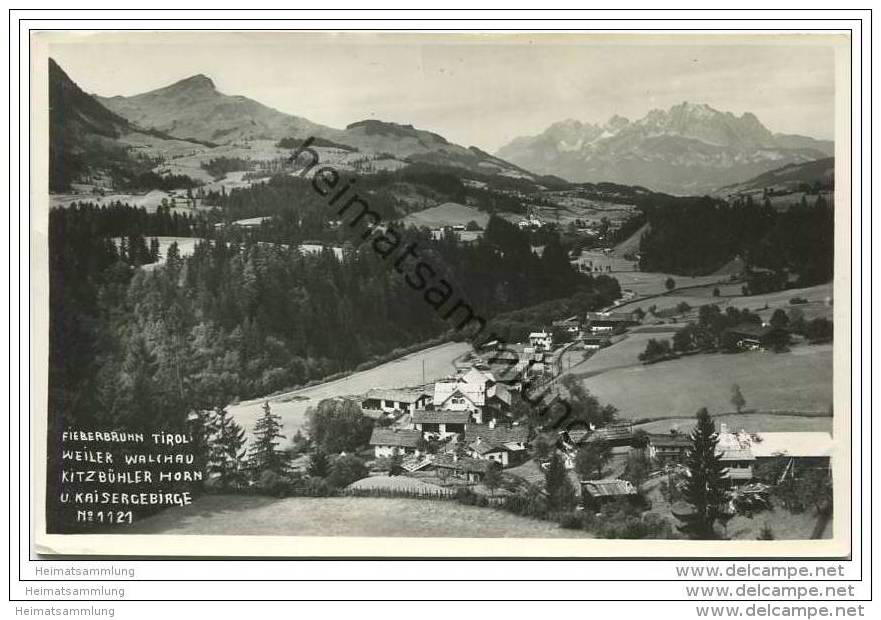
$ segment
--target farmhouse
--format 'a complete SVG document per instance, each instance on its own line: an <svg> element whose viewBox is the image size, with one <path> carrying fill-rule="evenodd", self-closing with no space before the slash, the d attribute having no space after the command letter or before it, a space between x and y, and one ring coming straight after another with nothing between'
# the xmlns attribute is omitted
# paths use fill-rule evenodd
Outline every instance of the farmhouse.
<svg viewBox="0 0 881 620"><path fill-rule="evenodd" d="M501 425L492 420L487 425L476 424L470 425L465 430L465 441L474 458L493 460L500 463L504 467L520 463L527 459L527 444L529 437L529 428L521 425Z"/></svg>
<svg viewBox="0 0 881 620"><path fill-rule="evenodd" d="M456 477L464 479L471 483L477 483L481 481L486 473L493 464L491 461L465 457L459 457L454 454L444 454L435 456L432 462L432 466L436 469L446 471Z"/></svg>
<svg viewBox="0 0 881 620"><path fill-rule="evenodd" d="M446 410L434 410L430 411L418 410L411 415L410 425L424 437L442 439L465 433L467 427L471 421L472 413L467 410L458 411Z"/></svg>
<svg viewBox="0 0 881 620"><path fill-rule="evenodd" d="M588 434L585 440L586 442L603 441L614 447L627 446L631 445L634 435L632 422L615 422L603 427L599 428Z"/></svg>
<svg viewBox="0 0 881 620"><path fill-rule="evenodd" d="M671 431L671 433L665 434L649 434L649 454L652 459L662 465L674 464L683 462L691 445L691 440L689 435Z"/></svg>
<svg viewBox="0 0 881 620"><path fill-rule="evenodd" d="M585 323L586 327L594 334L601 333L607 333L626 328L640 323L632 313L594 312L588 312L586 316Z"/></svg>
<svg viewBox="0 0 881 620"><path fill-rule="evenodd" d="M798 477L802 472L813 469L829 469L833 450L833 443L831 434L824 432L764 432L751 435L751 449L757 464L772 459L786 459L786 465L782 477L793 476Z"/></svg>
<svg viewBox="0 0 881 620"><path fill-rule="evenodd" d="M370 440L369 445L374 447L375 458L391 457L396 454L403 455L414 455L418 456L421 452L419 448L422 440L422 433L415 430L392 429L374 428Z"/></svg>
<svg viewBox="0 0 881 620"><path fill-rule="evenodd" d="M431 401L431 396L422 390L378 389L371 389L360 404L364 410L382 411L386 413L397 412L406 412L411 413L417 409L424 409Z"/></svg>
<svg viewBox="0 0 881 620"><path fill-rule="evenodd" d="M498 463L503 467L507 467L510 461L509 454L510 450L504 445L484 440L478 437L475 441L467 445L467 452L469 457Z"/></svg>
<svg viewBox="0 0 881 620"><path fill-rule="evenodd" d="M785 330L767 325L761 325L754 323L742 323L736 326L726 329L723 334L723 341L733 343L735 347L741 350L759 350L771 347L776 343L786 341L788 334Z"/></svg>
<svg viewBox="0 0 881 620"><path fill-rule="evenodd" d="M582 494L583 502L586 508L593 510L599 510L602 505L611 501L622 500L632 500L638 497L636 489L630 482L618 479L612 480L590 480L581 482Z"/></svg>
<svg viewBox="0 0 881 620"><path fill-rule="evenodd" d="M822 432L792 432L748 433L742 430L736 433L728 431L727 425L721 424L717 451L723 464L727 469L727 478L734 484L748 482L754 478L754 465L767 460L781 458L786 460L783 476L798 476L800 472L811 469L828 469L833 449L831 434Z"/></svg>
<svg viewBox="0 0 881 620"><path fill-rule="evenodd" d="M608 335L592 334L587 334L582 340L585 349L590 350L597 350L609 346L611 342Z"/></svg>

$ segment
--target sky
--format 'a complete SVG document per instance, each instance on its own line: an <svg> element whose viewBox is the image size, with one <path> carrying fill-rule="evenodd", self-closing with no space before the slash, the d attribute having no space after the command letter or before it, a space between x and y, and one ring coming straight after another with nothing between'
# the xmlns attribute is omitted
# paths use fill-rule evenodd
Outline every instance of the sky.
<svg viewBox="0 0 881 620"><path fill-rule="evenodd" d="M367 33L286 33L71 33L50 44L50 54L84 91L105 96L139 94L199 73L209 76L222 93L245 96L285 112L336 128L369 118L406 124L438 133L455 142L493 152L517 136L538 134L555 122L570 118L600 124L615 114L635 120L655 108L665 109L682 102L702 103L739 115L749 110L773 132L795 133L823 139L834 138L835 84L833 41L800 35L784 38L656 38L597 35L478 35Z"/></svg>

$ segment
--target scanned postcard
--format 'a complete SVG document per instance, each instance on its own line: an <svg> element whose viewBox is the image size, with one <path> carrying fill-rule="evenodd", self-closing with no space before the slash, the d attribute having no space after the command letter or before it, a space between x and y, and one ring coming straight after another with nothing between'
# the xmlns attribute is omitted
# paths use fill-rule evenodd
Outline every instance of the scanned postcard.
<svg viewBox="0 0 881 620"><path fill-rule="evenodd" d="M850 41L843 35L231 32L53 32L34 32L31 42L32 400L31 439L36 551L41 553L313 557L491 557L847 556L851 542L850 243Z"/></svg>

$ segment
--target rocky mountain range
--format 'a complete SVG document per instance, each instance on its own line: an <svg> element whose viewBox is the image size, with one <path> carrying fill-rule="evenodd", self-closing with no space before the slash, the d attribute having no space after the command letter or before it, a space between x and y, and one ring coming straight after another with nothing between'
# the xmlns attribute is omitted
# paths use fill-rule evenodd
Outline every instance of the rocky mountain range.
<svg viewBox="0 0 881 620"><path fill-rule="evenodd" d="M654 190L683 195L708 193L719 188L789 164L807 162L833 155L833 143L803 136L772 133L750 112L740 116L717 110L707 105L684 102L665 110L652 110L644 117L634 121L615 115L602 125L569 120L556 123L537 136L519 137L497 151L499 157L541 174L553 174L574 182L591 182L606 181L644 186Z"/></svg>

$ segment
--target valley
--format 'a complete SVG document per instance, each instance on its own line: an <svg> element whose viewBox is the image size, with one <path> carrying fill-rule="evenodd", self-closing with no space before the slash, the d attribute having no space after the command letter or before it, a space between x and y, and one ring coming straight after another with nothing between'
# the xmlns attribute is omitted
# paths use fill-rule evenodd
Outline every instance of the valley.
<svg viewBox="0 0 881 620"><path fill-rule="evenodd" d="M601 125L564 120L537 136L516 138L493 153L421 127L369 117L334 128L221 89L203 73L137 95L88 96L58 64L50 62L50 177L51 340L50 427L61 428L71 420L98 428L160 427L199 438L207 478L194 505L141 518L128 533L383 536L492 536L646 538L681 538L673 512L655 479L685 467L681 452L666 462L659 452L691 433L698 410L707 407L704 423L762 433L832 432L834 162L829 141L771 132L750 112L737 115L692 102L649 111L635 122L616 116ZM570 405L585 433L573 436L544 418L545 397ZM623 490L621 506L593 505L590 484ZM804 536L817 518L797 518L791 536ZM675 350L659 345L691 329L690 341ZM513 371L491 356L497 350L514 352ZM740 520L732 537L752 538L755 528ZM733 383L746 403L731 404ZM629 505L631 495L656 504ZM643 458L644 479L631 466Z"/></svg>

